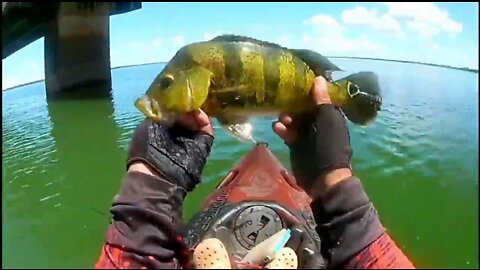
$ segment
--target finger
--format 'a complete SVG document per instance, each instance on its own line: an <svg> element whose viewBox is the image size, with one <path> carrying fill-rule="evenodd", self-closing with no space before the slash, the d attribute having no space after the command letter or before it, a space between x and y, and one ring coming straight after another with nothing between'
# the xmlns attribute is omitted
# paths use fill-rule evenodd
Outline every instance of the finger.
<svg viewBox="0 0 480 270"><path fill-rule="evenodd" d="M293 122L293 118L290 115L283 113L279 116L279 121L287 127L287 128L291 127Z"/></svg>
<svg viewBox="0 0 480 270"><path fill-rule="evenodd" d="M312 88L310 92L310 95L316 105L323 104L331 104L331 100L329 96L327 82L322 76L318 76L315 80Z"/></svg>
<svg viewBox="0 0 480 270"><path fill-rule="evenodd" d="M200 110L196 110L183 114L179 115L177 118L177 122L184 127L191 130L196 131L202 131L207 133L213 136L214 135L214 131L210 119L206 113Z"/></svg>
<svg viewBox="0 0 480 270"><path fill-rule="evenodd" d="M211 119L209 117L204 111L199 109L199 110L194 111L192 112L192 116L196 122L197 128L202 131L207 133L213 136L214 132Z"/></svg>
<svg viewBox="0 0 480 270"><path fill-rule="evenodd" d="M294 133L293 129L288 129L283 123L279 122L275 122L273 125L273 128L274 132L288 144L289 144L293 143L296 137L295 132Z"/></svg>
<svg viewBox="0 0 480 270"><path fill-rule="evenodd" d="M184 127L191 130L195 130L194 131L198 130L198 126L196 121L194 117L192 117L192 115L188 113L184 114L182 114L177 117L176 122L177 122Z"/></svg>

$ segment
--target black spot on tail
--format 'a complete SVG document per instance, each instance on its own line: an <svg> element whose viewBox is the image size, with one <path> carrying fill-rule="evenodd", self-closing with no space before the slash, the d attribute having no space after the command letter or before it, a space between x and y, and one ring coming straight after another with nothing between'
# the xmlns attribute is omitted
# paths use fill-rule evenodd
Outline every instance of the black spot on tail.
<svg viewBox="0 0 480 270"><path fill-rule="evenodd" d="M360 89L360 91L367 93L373 96L380 96L381 94L381 90L379 84L378 76L373 72L367 71L362 71L364 72L360 72L352 74L342 79L342 80L346 80L351 82L357 85Z"/></svg>
<svg viewBox="0 0 480 270"><path fill-rule="evenodd" d="M348 105L342 108L342 110L348 119L352 122L356 124L362 125L366 125L373 120L381 109L382 103L381 97L368 95L356 95L353 99Z"/></svg>
<svg viewBox="0 0 480 270"><path fill-rule="evenodd" d="M357 86L360 93L354 96L347 106L343 107L342 109L348 119L354 123L362 125L366 125L376 117L382 106L382 102L381 91L377 75L372 72L359 72L342 79L349 81Z"/></svg>

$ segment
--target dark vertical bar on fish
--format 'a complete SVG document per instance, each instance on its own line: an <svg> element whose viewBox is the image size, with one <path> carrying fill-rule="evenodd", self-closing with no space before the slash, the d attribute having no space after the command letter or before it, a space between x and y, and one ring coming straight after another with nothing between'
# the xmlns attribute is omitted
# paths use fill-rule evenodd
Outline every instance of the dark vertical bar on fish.
<svg viewBox="0 0 480 270"><path fill-rule="evenodd" d="M264 60L263 73L265 84L265 104L273 107L275 104L275 99L276 99L280 81L280 68L278 63L281 59L281 54L279 50L273 49L266 47L262 48Z"/></svg>
<svg viewBox="0 0 480 270"><path fill-rule="evenodd" d="M227 82L227 87L231 87L242 83L243 63L241 59L240 50L241 48L235 43L223 43L224 53L225 71L225 75Z"/></svg>
<svg viewBox="0 0 480 270"><path fill-rule="evenodd" d="M294 63L293 61L295 68L295 86L296 90L300 93L307 87L307 76L308 68L306 64L299 58L298 57L294 57Z"/></svg>
<svg viewBox="0 0 480 270"><path fill-rule="evenodd" d="M223 59L225 68L224 71L224 76L225 80L224 84L224 88L229 90L222 89L218 89L216 95L221 107L225 102L234 107L239 107L243 108L246 104L245 95L238 89L233 88L243 83L242 82L243 74L243 63L241 59L240 50L241 48L235 43L222 43L223 53Z"/></svg>

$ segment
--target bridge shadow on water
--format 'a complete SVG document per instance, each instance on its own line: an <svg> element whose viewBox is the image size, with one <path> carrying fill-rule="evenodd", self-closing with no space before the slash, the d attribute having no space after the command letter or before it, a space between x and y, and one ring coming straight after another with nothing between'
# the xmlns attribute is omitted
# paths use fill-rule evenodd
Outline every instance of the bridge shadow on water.
<svg viewBox="0 0 480 270"><path fill-rule="evenodd" d="M52 267L72 267L71 263L75 262L86 267L91 267L99 254L110 216L108 211L114 195L120 186L125 169L126 152L120 146L118 142L122 131L117 127L114 117L114 108L109 84L96 84L69 91L60 97L49 100L47 106L52 125L51 134L55 141L56 151L53 155L56 160L56 175L61 178L62 207L68 214L62 215L63 221L58 220L54 226L60 231L51 237L58 238L57 247L52 246L51 252L55 249L62 249L53 252L56 257L64 255L66 259L64 263L53 263ZM68 239L68 247L62 248L58 246L61 238ZM96 242L96 246L91 245Z"/></svg>

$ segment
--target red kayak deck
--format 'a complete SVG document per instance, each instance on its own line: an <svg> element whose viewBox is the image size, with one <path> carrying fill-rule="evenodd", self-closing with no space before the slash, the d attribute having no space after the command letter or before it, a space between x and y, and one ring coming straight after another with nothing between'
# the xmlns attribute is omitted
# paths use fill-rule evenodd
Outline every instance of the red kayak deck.
<svg viewBox="0 0 480 270"><path fill-rule="evenodd" d="M228 174L218 186L216 190L207 200L206 207L220 194L228 194L227 201L232 204L236 204L247 201L255 201L274 202L281 205L290 210L306 209L310 209L310 205L311 199L297 184L293 176L274 155L265 144L260 143L256 145L250 153L238 164Z"/></svg>

